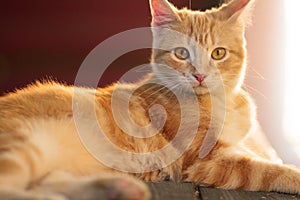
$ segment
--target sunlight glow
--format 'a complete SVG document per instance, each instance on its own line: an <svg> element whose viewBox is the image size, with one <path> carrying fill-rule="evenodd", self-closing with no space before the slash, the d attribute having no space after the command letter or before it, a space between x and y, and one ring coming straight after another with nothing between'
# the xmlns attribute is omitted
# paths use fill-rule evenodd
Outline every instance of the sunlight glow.
<svg viewBox="0 0 300 200"><path fill-rule="evenodd" d="M286 58L285 67L285 91L284 102L285 100L284 109L284 118L283 125L284 131L288 139L289 140L294 143L300 144L300 81L300 21L299 23L300 15L299 9L300 1L290 0L285 0L286 26L286 51L285 60Z"/></svg>

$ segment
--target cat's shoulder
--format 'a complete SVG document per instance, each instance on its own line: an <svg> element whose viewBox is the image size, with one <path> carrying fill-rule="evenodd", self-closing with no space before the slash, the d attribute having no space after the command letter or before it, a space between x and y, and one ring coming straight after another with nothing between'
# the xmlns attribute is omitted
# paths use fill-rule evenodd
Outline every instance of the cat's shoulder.
<svg viewBox="0 0 300 200"><path fill-rule="evenodd" d="M44 80L40 81L38 80L34 82L25 86L25 87L15 89L14 91L6 94L6 96L15 95L25 94L40 93L48 93L46 92L57 90L55 91L70 90L72 86L70 86L65 83L60 82L51 80Z"/></svg>
<svg viewBox="0 0 300 200"><path fill-rule="evenodd" d="M61 82L46 80L48 81L36 81L22 88L14 90L14 91L3 95L0 99L0 103L9 104L20 104L24 105L42 102L49 102L54 99L60 99L66 101L70 99L72 95L74 87Z"/></svg>

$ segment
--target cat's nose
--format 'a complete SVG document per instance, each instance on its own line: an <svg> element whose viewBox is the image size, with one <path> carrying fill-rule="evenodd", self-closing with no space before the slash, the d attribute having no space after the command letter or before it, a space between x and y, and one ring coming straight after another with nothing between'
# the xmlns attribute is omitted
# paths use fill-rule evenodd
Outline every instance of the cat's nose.
<svg viewBox="0 0 300 200"><path fill-rule="evenodd" d="M193 74L193 75L200 84L202 84L202 83L205 79L205 78L208 76L204 74L200 74L197 73Z"/></svg>

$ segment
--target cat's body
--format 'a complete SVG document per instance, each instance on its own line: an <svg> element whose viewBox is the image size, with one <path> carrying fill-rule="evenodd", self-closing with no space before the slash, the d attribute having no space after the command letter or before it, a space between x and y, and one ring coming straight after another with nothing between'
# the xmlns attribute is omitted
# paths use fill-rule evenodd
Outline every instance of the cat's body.
<svg viewBox="0 0 300 200"><path fill-rule="evenodd" d="M135 84L115 84L109 87L95 90L62 85L54 82L38 83L0 98L0 199L63 199L67 197L73 199L112 198L125 198L146 199L150 196L144 184L128 176L122 176L121 171L147 181L160 181L168 179L179 181L188 181L203 185L234 189L276 191L296 193L300 194L300 171L283 164L265 138L256 119L254 104L249 96L241 87L245 69L245 55L244 28L246 22L243 15L249 1L235 0L219 9L205 12L194 12L187 10L178 11L164 0L152 0L154 43L152 62L154 73L142 82ZM113 148L114 145L125 151L125 156L117 156L120 152ZM128 114L125 100L130 101ZM188 38L180 37L181 34L188 35ZM135 156L144 152L145 156ZM168 146L167 151L160 151ZM163 111L157 105L164 107ZM165 122L162 128L160 122ZM149 152L155 155L145 155ZM162 64L171 68L160 66Z"/></svg>

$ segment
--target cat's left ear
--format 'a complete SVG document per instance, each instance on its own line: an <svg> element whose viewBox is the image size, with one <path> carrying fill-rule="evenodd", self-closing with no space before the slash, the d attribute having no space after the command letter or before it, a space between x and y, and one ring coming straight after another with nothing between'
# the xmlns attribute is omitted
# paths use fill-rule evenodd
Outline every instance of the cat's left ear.
<svg viewBox="0 0 300 200"><path fill-rule="evenodd" d="M151 9L152 16L153 18L152 22L152 26L156 26L154 27L161 26L166 26L172 23L177 21L179 18L177 14L177 8L170 3L166 0L149 0Z"/></svg>
<svg viewBox="0 0 300 200"><path fill-rule="evenodd" d="M222 6L219 11L224 19L227 20L236 20L240 19L246 24L250 22L251 20L251 13L253 6L255 0L225 0L226 5Z"/></svg>

